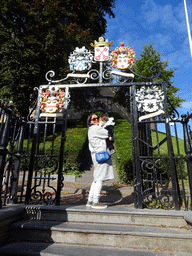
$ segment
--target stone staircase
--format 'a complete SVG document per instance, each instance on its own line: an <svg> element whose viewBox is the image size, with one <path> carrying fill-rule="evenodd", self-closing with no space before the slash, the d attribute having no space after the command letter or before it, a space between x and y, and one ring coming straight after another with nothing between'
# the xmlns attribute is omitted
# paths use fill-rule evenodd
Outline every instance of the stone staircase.
<svg viewBox="0 0 192 256"><path fill-rule="evenodd" d="M172 253L177 252L177 255L192 255L192 232L188 225L191 220L191 212L156 210L141 210L129 208L110 207L104 210L94 210L85 206L80 205L78 206L20 206L20 217L14 222L9 225L9 234L4 244L0 249L0 255L42 255L46 256L57 255L97 255L101 256L108 255L123 255L173 255ZM6 212L10 212L9 206ZM4 215L4 222L6 223Z"/></svg>

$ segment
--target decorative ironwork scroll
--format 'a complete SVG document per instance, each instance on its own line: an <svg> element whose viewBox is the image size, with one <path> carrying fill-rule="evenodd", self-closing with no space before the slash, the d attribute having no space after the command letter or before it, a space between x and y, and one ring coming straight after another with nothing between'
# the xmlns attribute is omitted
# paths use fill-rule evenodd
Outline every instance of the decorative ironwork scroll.
<svg viewBox="0 0 192 256"><path fill-rule="evenodd" d="M169 174L169 169L170 167L168 162L166 159L158 158L154 158L152 159L148 159L141 161L141 175L143 178L143 188L142 197L143 205L148 208L152 208L157 207L158 203L160 208L169 209L173 207L174 205L174 196L172 192L172 189L169 188L169 181L170 183Z"/></svg>
<svg viewBox="0 0 192 256"><path fill-rule="evenodd" d="M31 189L31 203L34 203L38 204L42 202L46 204L53 204L55 200L56 194L56 189L57 175L54 175L58 169L58 161L56 158L52 157L42 157L44 158L37 161L36 167L37 165L38 167L34 174L34 183Z"/></svg>
<svg viewBox="0 0 192 256"><path fill-rule="evenodd" d="M49 84L55 84L60 83L64 81L69 80L80 85L87 83L88 79L95 81L99 79L100 85L103 81L103 79L111 81L115 81L119 83L125 83L131 80L132 82L134 75L130 69L128 73L123 72L119 71L116 71L112 68L117 68L120 70L124 70L132 67L134 63L135 55L133 48L128 47L124 47L124 43L121 43L120 48L115 48L115 50L110 53L109 48L113 43L113 41L109 42L102 37L100 37L97 42L96 39L91 45L94 49L94 53L88 50L84 46L81 48L76 47L76 49L70 55L68 60L72 73L67 74L65 78L59 80L55 80L51 79L55 76L55 71L48 71L45 77ZM100 70L92 69L92 64L98 62L99 62ZM105 65L105 69L103 69L103 65Z"/></svg>

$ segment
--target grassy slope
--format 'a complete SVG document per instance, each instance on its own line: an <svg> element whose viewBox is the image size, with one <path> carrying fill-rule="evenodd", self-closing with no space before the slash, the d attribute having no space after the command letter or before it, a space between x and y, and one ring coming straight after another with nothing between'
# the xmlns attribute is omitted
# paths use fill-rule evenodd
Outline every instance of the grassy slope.
<svg viewBox="0 0 192 256"><path fill-rule="evenodd" d="M80 174L79 169L81 162L81 156L83 148L85 142L87 137L87 133L88 129L85 123L80 120L68 120L68 122L66 134L66 140L64 148L64 172L68 174L73 174L77 176L81 175ZM43 153L43 134L41 134L40 142L39 147L39 155L51 155L52 143L53 136L52 135L48 135L46 139L45 147ZM61 132L56 131L58 132L55 133L54 146L53 155L58 156L59 156L60 152L61 136ZM29 158L27 159L27 163L26 163L24 158L23 157L21 164L21 169L28 168L29 164ZM28 155L27 150L27 146L28 142L26 138L24 141L23 150L23 155ZM28 151L30 155L32 144L32 139L30 140L29 149Z"/></svg>
<svg viewBox="0 0 192 256"><path fill-rule="evenodd" d="M180 155L185 155L184 145L184 141L182 139L178 139L179 151ZM178 155L178 149L176 139L173 135L172 139L174 154L177 155ZM167 144L166 142L160 146L161 151L165 153L166 155L168 152L167 148ZM161 132L158 132L159 143L160 142L166 137L166 134ZM157 145L155 144L157 140L156 139L156 134L154 130L152 133L152 136L153 146Z"/></svg>
<svg viewBox="0 0 192 256"><path fill-rule="evenodd" d="M121 182L131 183L133 178L132 177L132 143L131 128L131 124L124 119L120 118L119 116L115 116L116 121L115 130L115 142L120 160L118 160L116 156L114 156L114 160L117 170L120 183ZM173 149L175 156L182 155L180 156L185 156L184 143L183 139L178 139L178 147L177 145L176 138L172 136ZM160 147L160 154L166 156L164 155L168 155L167 142L164 142ZM156 146L157 142L156 136L156 132L152 130L152 136L153 146ZM166 134L161 132L158 132L158 137L160 143L166 136ZM154 150L154 155L156 155L156 153ZM179 147L179 152L178 150Z"/></svg>
<svg viewBox="0 0 192 256"><path fill-rule="evenodd" d="M117 170L119 181L122 182L128 183L132 181L132 143L131 128L131 124L124 119L123 119L118 116L115 117L116 122L115 129L114 128L115 136L115 142L118 154L120 158L119 160L115 154L113 158Z"/></svg>

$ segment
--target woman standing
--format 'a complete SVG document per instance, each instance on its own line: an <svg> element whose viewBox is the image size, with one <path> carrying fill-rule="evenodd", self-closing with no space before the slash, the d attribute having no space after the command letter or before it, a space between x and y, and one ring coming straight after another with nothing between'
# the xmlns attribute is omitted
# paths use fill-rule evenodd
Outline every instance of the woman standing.
<svg viewBox="0 0 192 256"><path fill-rule="evenodd" d="M106 139L110 136L108 136L108 131L102 127L99 126L99 120L98 116L94 113L93 113L89 115L87 120L87 124L89 128L88 132L89 150L90 150L93 163L94 167L93 180L90 190L87 203L86 205L87 207L91 207L97 209L102 209L107 208L107 205L99 203L100 195L102 187L104 181L111 179L114 179L114 173L112 161L111 157L110 156L108 160L101 162L97 162L95 158L95 153L101 152L102 151L106 151L107 149Z"/></svg>

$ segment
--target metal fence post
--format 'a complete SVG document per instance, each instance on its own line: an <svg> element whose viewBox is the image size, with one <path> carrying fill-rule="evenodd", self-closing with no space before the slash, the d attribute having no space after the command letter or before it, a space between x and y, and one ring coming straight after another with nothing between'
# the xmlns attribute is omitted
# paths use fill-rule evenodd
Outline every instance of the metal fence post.
<svg viewBox="0 0 192 256"><path fill-rule="evenodd" d="M184 137L184 144L186 156L187 167L188 171L188 176L189 182L190 194L191 202L192 200L192 158L191 151L192 153L190 139L187 127L187 124L189 120L189 116L188 118L187 115L183 115L181 116L182 118L183 129ZM192 202L190 205L190 210L192 210Z"/></svg>
<svg viewBox="0 0 192 256"><path fill-rule="evenodd" d="M0 139L1 137L1 136L3 128L4 114L3 110L3 106L4 105L0 104L0 118L1 122L0 127Z"/></svg>
<svg viewBox="0 0 192 256"><path fill-rule="evenodd" d="M20 127L18 143L16 153L13 155L15 155L14 166L12 174L12 185L10 199L11 203L17 203L17 194L18 184L19 172L21 157L21 153L22 153L24 137L25 127L26 124L23 117L21 121L20 119Z"/></svg>
<svg viewBox="0 0 192 256"><path fill-rule="evenodd" d="M40 106L40 99L42 92L42 87L40 87L38 91L37 106L35 122L34 123L33 138L31 152L30 161L29 170L27 186L26 196L25 200L25 204L29 204L29 202L31 198L31 188L33 175L34 167L35 158L36 150L37 139L39 130L39 124Z"/></svg>
<svg viewBox="0 0 192 256"><path fill-rule="evenodd" d="M62 131L61 140L60 149L59 162L58 179L57 186L56 199L55 203L56 205L60 205L61 190L63 186L63 174L62 176L63 168L63 163L64 151L64 147L66 139L66 135L67 121L67 109L69 101L69 88L67 87L66 86L65 95L64 109L63 118Z"/></svg>
<svg viewBox="0 0 192 256"><path fill-rule="evenodd" d="M167 96L166 96L164 100L165 119L165 126L167 138L167 145L169 157L170 165L170 171L172 183L172 192L174 199L175 206L175 210L180 210L181 200L180 192L176 167L175 163L173 146L172 142L172 138L170 130L169 119L169 115L167 105ZM162 83L162 88L164 92L164 95L167 95L166 92L166 88L164 83Z"/></svg>
<svg viewBox="0 0 192 256"><path fill-rule="evenodd" d="M132 86L131 91L131 104L132 116L131 120L132 130L132 140L133 158L134 164L133 162L133 166L134 186L134 197L135 195L134 202L135 208L137 208L142 209L143 205L142 204L142 183L140 165L140 160L139 155L140 157L139 147L139 143L138 139L139 135L138 124L138 116L136 103L135 98L136 90L136 86Z"/></svg>
<svg viewBox="0 0 192 256"><path fill-rule="evenodd" d="M0 149L0 196L2 192L2 187L3 175L4 171L5 163L7 152L7 147L9 139L10 131L10 124L12 113L12 106L7 106L6 113L6 119L4 127L2 133L2 135L0 143L1 148ZM0 209L2 206L2 201L0 197Z"/></svg>

